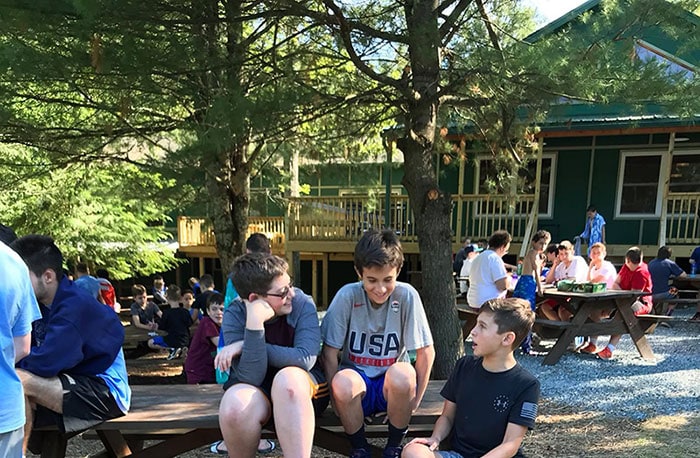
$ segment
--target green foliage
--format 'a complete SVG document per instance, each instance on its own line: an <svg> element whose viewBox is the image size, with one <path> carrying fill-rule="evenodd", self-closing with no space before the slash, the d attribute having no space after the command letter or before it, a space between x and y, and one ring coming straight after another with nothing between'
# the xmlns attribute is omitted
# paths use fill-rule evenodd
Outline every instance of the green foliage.
<svg viewBox="0 0 700 458"><path fill-rule="evenodd" d="M155 175L142 172L133 165L116 163L110 165L91 163L69 164L60 168L52 166L45 156L36 151L24 149L1 147L3 162L0 166L0 173L4 178L0 190L4 198L0 205L0 220L13 227L19 235L34 233L51 235L61 249L67 262L72 265L79 261L87 262L94 267L106 267L114 278L119 279L137 275L147 275L168 270L176 265L175 252L164 243L170 236L162 230L168 203L154 198L174 184Z"/></svg>

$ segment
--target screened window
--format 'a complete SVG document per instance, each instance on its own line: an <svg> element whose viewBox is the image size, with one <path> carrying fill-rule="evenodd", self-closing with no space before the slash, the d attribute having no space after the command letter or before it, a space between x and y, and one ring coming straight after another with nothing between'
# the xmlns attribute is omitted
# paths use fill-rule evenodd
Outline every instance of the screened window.
<svg viewBox="0 0 700 458"><path fill-rule="evenodd" d="M691 153L687 154L681 153L675 153L672 161L669 186L669 192L675 193L692 192L700 192L700 153Z"/></svg>
<svg viewBox="0 0 700 458"><path fill-rule="evenodd" d="M618 214L622 216L647 215L655 215L659 213L659 182L661 162L661 155L641 155L623 154L621 166L622 172L619 176Z"/></svg>

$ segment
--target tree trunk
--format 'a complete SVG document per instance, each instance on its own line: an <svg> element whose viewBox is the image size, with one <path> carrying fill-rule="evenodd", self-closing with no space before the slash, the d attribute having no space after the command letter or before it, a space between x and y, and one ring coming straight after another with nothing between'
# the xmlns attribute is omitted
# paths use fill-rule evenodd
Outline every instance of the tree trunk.
<svg viewBox="0 0 700 458"><path fill-rule="evenodd" d="M248 223L250 188L249 172L245 171L246 167L234 167L232 171L227 167L222 166L218 175L207 180L208 193L213 200L209 215L212 222L215 235L217 252L223 271L228 273L234 259L243 253ZM231 153L231 157L245 158L245 148L238 147L235 152Z"/></svg>
<svg viewBox="0 0 700 458"><path fill-rule="evenodd" d="M213 164L203 164L208 173L207 190L212 202L209 209L215 235L217 252L223 271L228 273L234 259L243 253L248 225L248 217L250 198L250 176L249 151L251 139L247 113L242 109L246 96L243 87L244 72L243 67L248 48L243 39L243 21L238 20L242 14L243 2L236 0L224 2L226 21L219 23L220 3L216 0L208 0L204 9L209 25L203 28L203 36L210 57L226 63L219 71L210 71L205 81L207 92L207 112L205 129L200 133L205 142L211 142ZM216 105L215 101L228 104L226 109L211 110Z"/></svg>
<svg viewBox="0 0 700 458"><path fill-rule="evenodd" d="M406 14L408 30L413 89L417 95L414 100L408 101L406 117L406 133L396 144L404 153L405 166L403 184L408 192L414 214L422 265L422 296L435 342L436 360L433 370L433 377L444 380L452 372L456 360L464 354L460 327L455 305L455 286L452 274L452 242L451 217L452 203L450 194L439 189L434 161L434 143L438 110L439 64L439 38L434 0L423 0L406 6Z"/></svg>

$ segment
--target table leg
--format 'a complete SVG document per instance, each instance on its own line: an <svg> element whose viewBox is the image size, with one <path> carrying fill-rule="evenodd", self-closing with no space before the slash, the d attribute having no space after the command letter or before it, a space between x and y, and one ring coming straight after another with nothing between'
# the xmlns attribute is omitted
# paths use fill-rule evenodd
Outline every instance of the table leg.
<svg viewBox="0 0 700 458"><path fill-rule="evenodd" d="M132 450L123 436L119 431L111 430L98 430L96 432L106 449L108 456L118 458L129 456L132 454Z"/></svg>
<svg viewBox="0 0 700 458"><path fill-rule="evenodd" d="M561 357L566 351L569 345L577 335L577 331L587 320L589 313L589 309L585 306L584 302L575 307L576 312L571 321L571 326L565 330L557 340L555 344L544 359L542 365L555 365Z"/></svg>
<svg viewBox="0 0 700 458"><path fill-rule="evenodd" d="M620 314L630 336L643 359L648 360L654 360L654 354L646 339L645 335L638 322L637 318L631 308L631 305L635 299L630 300L624 299L616 299L616 306L617 310Z"/></svg>

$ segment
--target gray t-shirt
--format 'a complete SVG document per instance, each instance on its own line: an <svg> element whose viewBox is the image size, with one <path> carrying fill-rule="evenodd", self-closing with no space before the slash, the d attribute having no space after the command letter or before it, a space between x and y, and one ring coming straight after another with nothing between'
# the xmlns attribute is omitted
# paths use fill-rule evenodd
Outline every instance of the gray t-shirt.
<svg viewBox="0 0 700 458"><path fill-rule="evenodd" d="M399 282L386 303L378 308L373 308L360 282L345 285L338 291L328 309L321 326L323 343L333 348L342 349L341 367L355 367L361 370L369 377L376 377L385 373L388 368L397 361L409 361L407 351L422 348L434 344L423 306L419 294L410 284Z"/></svg>

